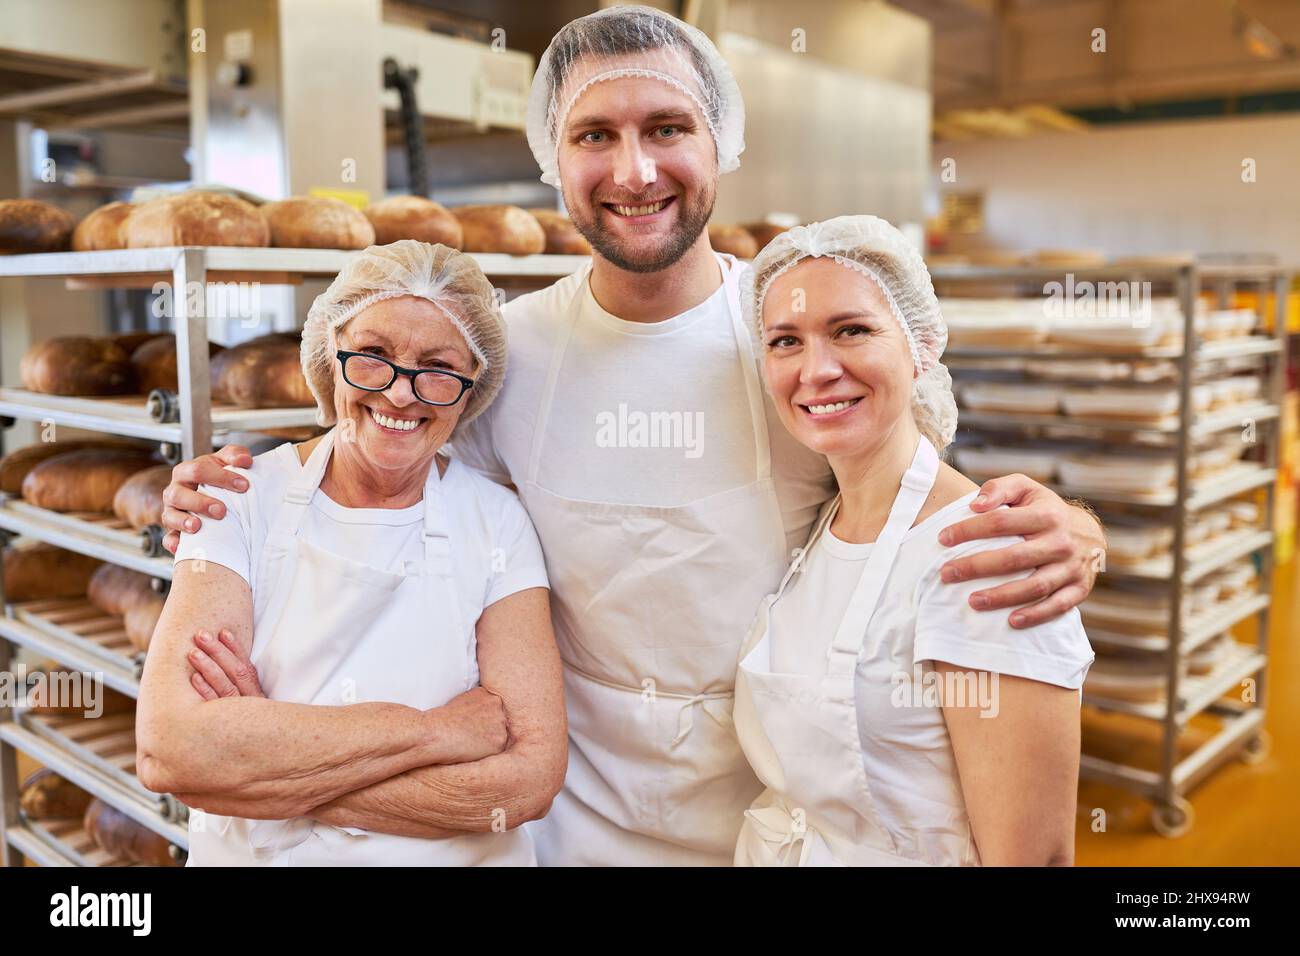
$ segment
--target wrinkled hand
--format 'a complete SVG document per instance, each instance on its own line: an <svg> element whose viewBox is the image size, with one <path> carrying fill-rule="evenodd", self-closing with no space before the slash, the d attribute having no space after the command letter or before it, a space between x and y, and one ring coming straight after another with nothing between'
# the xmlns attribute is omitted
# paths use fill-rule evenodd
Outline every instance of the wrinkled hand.
<svg viewBox="0 0 1300 956"><path fill-rule="evenodd" d="M248 468L252 466L252 456L247 448L237 445L226 445L217 452L179 463L173 469L171 483L164 489L162 525L166 531L163 541L164 548L174 554L179 544L181 532L196 532L201 525L199 513L221 520L225 515L225 507L220 501L197 491L199 484L207 484L242 493L248 489L247 480L242 476L226 470L225 465Z"/></svg>
<svg viewBox="0 0 1300 956"><path fill-rule="evenodd" d="M199 631L194 638L195 648L188 653L187 659L196 672L191 677L191 684L203 699L209 701L225 697L264 697L256 669L242 647L230 631L223 629L215 637L208 631Z"/></svg>
<svg viewBox="0 0 1300 956"><path fill-rule="evenodd" d="M509 731L504 705L500 697L483 687L476 687L459 695L444 705L428 712L436 723L437 733L441 734L448 745L449 763L471 762L503 752L509 741Z"/></svg>
<svg viewBox="0 0 1300 956"><path fill-rule="evenodd" d="M1051 490L1025 476L1018 474L987 481L970 507L981 514L948 527L939 536L940 543L950 547L971 540L1011 535L1024 536L1024 543L967 556L946 563L941 570L942 581L949 582L1012 574L1033 569L1029 577L970 595L970 606L978 611L1017 607L1009 622L1015 628L1029 627L1054 619L1081 603L1091 591L1104 560L1106 544L1099 521L1085 509L1068 503Z"/></svg>

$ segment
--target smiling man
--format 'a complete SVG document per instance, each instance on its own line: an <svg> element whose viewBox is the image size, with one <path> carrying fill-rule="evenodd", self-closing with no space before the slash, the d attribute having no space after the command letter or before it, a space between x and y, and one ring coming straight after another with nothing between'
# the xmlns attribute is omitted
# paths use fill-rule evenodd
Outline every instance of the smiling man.
<svg viewBox="0 0 1300 956"><path fill-rule="evenodd" d="M542 541L551 582L555 631L564 662L570 734L569 775L548 817L531 827L542 864L730 864L745 810L761 788L739 748L730 720L738 650L761 599L776 588L793 549L801 545L835 485L827 461L790 439L765 393L739 306L740 262L711 250L706 232L719 174L738 167L745 115L738 88L720 54L700 32L655 9L619 6L573 21L556 36L539 64L530 103L529 141L547 182L561 189L569 214L595 250L588 268L508 304L509 368L500 397L454 444L458 458L518 490ZM1091 554L1104 543L1095 521L1042 487L1018 476L988 483L983 511L1008 502L1013 508L971 519L949 542L1019 533L1026 542L953 563L961 579L1033 571L1032 575L986 592L988 610L1025 605L1011 619L1019 627L1057 616L1083 599L1092 584ZM164 523L178 531L213 501L193 490L199 480L234 487L221 465L246 463L230 448L176 468ZM657 428L651 441L608 426L611 420L632 423L634 412L648 421L691 423L688 428Z"/></svg>

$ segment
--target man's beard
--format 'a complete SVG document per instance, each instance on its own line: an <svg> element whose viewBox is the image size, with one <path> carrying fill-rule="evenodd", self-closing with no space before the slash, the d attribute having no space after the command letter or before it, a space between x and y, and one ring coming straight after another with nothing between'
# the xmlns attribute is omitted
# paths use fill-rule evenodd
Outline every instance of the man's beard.
<svg viewBox="0 0 1300 956"><path fill-rule="evenodd" d="M676 225L660 246L635 255L626 248L623 241L601 225L601 212L606 207L597 203L594 217L589 219L579 214L566 198L566 206L574 226L599 254L618 268L632 273L651 273L665 270L679 261L694 244L707 225L712 214L716 195L715 191L700 197L699 202L689 206L680 195L677 199L679 211Z"/></svg>

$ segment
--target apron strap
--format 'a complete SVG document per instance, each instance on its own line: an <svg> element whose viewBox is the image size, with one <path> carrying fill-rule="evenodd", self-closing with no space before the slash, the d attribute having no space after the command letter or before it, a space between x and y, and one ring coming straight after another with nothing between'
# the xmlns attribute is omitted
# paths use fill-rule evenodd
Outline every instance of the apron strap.
<svg viewBox="0 0 1300 956"><path fill-rule="evenodd" d="M851 680L856 672L857 659L865 642L868 626L897 556L903 538L915 522L934 484L938 471L938 455L925 437L921 435L912 463L904 474L885 526L875 542L828 652L830 676Z"/></svg>
<svg viewBox="0 0 1300 956"><path fill-rule="evenodd" d="M291 483L285 494L283 502L277 511L273 529L275 533L291 536L297 535L310 503L322 480L332 452L336 428L331 428L321 439L302 468L301 474Z"/></svg>
<svg viewBox="0 0 1300 956"><path fill-rule="evenodd" d="M577 282L577 291L559 318L556 342L552 350L547 376L538 407L538 414L530 444L530 451L526 474L526 483L535 484L538 476L542 449L563 357L580 313L580 297L589 292L591 265L589 261L580 268L587 273Z"/></svg>
<svg viewBox="0 0 1300 956"><path fill-rule="evenodd" d="M739 281L729 281L728 271L723 267L723 280L737 351L741 360L754 436L757 480L762 481L769 479L772 473L769 435L766 417L766 403L758 372L758 358L754 352L754 339L744 324L740 300Z"/></svg>
<svg viewBox="0 0 1300 956"><path fill-rule="evenodd" d="M443 487L443 478L439 472L437 459L435 454L423 492L423 523L421 534L424 547L424 557L430 573L445 576L450 575L452 570L452 560L449 522ZM447 468L454 467L450 461Z"/></svg>

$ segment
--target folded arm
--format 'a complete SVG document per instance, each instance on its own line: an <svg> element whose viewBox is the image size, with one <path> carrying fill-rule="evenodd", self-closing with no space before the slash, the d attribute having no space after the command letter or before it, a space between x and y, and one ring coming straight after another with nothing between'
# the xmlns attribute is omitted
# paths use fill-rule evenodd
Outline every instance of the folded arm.
<svg viewBox="0 0 1300 956"><path fill-rule="evenodd" d="M224 796L237 800L243 816L273 819L302 815L315 806L362 787L427 764L463 759L463 744L437 711L424 711L385 702L332 707L275 701L259 697L230 696L208 702L195 694L192 641L196 634L228 630L246 655L252 644L252 594L246 582L231 570L211 562L183 561L176 566L172 589L154 635L142 678L137 717L137 774L150 790L189 795L201 809L231 813L231 804L220 802Z"/></svg>
<svg viewBox="0 0 1300 956"><path fill-rule="evenodd" d="M432 837L507 829L544 815L563 783L567 759L567 727L560 662L551 626L548 589L536 587L513 594L485 608L476 626L481 686L502 698L511 739L503 752L469 763L420 767L359 789L317 807L309 815L325 823L409 836Z"/></svg>

